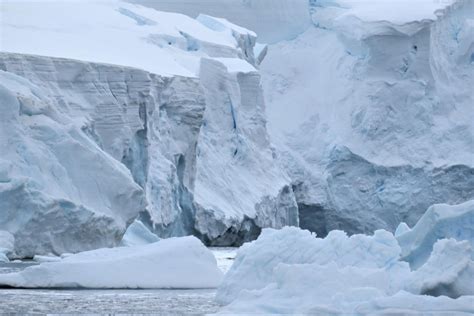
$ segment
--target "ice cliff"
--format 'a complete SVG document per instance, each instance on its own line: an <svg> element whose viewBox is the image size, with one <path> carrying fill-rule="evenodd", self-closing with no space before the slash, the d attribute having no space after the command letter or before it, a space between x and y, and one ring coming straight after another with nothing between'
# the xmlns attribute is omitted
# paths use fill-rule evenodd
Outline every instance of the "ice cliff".
<svg viewBox="0 0 474 316"><path fill-rule="evenodd" d="M311 1L313 26L294 40L271 45L261 68L271 135L277 146L281 150L292 178L299 207L301 227L310 229L323 236L333 229L342 229L350 233L370 232L381 228L393 231L401 220L413 226L428 206L437 203L461 203L474 197L474 96L471 89L474 84L474 43L473 36L474 2L461 0L456 2L417 1L411 4L388 1L378 1L369 5L363 1Z"/></svg>
<svg viewBox="0 0 474 316"><path fill-rule="evenodd" d="M276 162L266 129L265 106L254 54L255 34L221 19L203 16L196 20L177 14L160 12L119 1L55 3L8 1L2 4L7 10L2 15L2 38L0 58L0 105L2 112L0 131L0 229L14 234L15 256L30 257L36 254L57 254L118 245L127 227L138 217L154 232L163 237L194 234L210 245L236 245L256 237L262 227L279 227L298 224L297 208L289 178Z"/></svg>
<svg viewBox="0 0 474 316"><path fill-rule="evenodd" d="M276 0L263 8L261 0L235 0L228 5L224 13L229 20L258 31L258 41L269 43L266 56L260 65L270 136L293 181L293 187L299 208L300 225L323 236L333 229L341 229L351 233L368 233L381 228L393 231L401 220L413 226L428 206L437 203L460 203L474 197L474 99L472 91L474 84L474 4L471 0L445 1L420 0L414 1L383 1L323 0L294 1ZM186 1L157 1L135 0L159 8L196 15L198 11L208 13L224 10L218 0L201 0L202 6L188 6ZM290 21L278 25L274 22L291 16ZM241 14L242 10L249 10L254 18Z"/></svg>

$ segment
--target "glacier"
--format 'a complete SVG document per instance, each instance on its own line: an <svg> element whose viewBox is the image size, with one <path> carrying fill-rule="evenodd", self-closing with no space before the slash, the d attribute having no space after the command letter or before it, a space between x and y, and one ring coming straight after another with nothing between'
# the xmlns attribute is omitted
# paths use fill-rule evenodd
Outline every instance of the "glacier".
<svg viewBox="0 0 474 316"><path fill-rule="evenodd" d="M257 31L257 41L266 47L266 55L260 66L270 138L285 169L290 175L299 210L299 225L323 236L333 229L340 229L350 233L369 233L381 228L394 231L401 221L413 226L428 206L437 203L461 203L474 197L474 127L474 98L471 91L474 84L473 57L473 2L468 0L444 1L419 0L411 5L398 1L311 0L299 1L275 0L271 2L252 0L233 0L224 7L216 0L202 0L190 6L188 1L157 1L135 0L135 2L162 10L177 11L194 17L201 13L221 15L234 22Z"/></svg>
<svg viewBox="0 0 474 316"><path fill-rule="evenodd" d="M2 22L6 36L2 38L0 65L2 108L0 182L0 229L8 231L15 236L15 253L11 258L30 258L36 255L56 255L118 245L128 226L137 218L152 232L161 237L195 235L208 245L237 245L256 238L263 227L279 227L298 224L298 211L289 176L280 166L266 130L265 107L257 65L261 51L252 52L257 40L255 33L221 19L203 15L196 19L173 13L160 12L121 1L109 1L62 4L45 4L41 2L6 1ZM28 25L34 25L35 38L43 41L30 41L32 29ZM87 30L93 25L94 35ZM69 20L67 12L75 17ZM72 41L64 44L62 38Z"/></svg>
<svg viewBox="0 0 474 316"><path fill-rule="evenodd" d="M471 56L474 52L472 36L473 2L460 0L449 6L447 2L437 3L439 11L434 15L434 1L426 1L428 8L418 12L415 5L396 9L396 2L382 1L386 9L371 8L372 16L367 12L368 8L338 6L339 1L315 2L311 8L314 25L295 39L270 45L261 69L269 122L269 130L276 147L281 150L291 177L300 212L300 225L323 236L333 229L341 229L349 233L368 233L381 228L393 231L401 221L413 226L428 206L437 203L461 203L474 197L474 142L474 116L472 87L474 83ZM391 15L398 13L397 19Z"/></svg>
<svg viewBox="0 0 474 316"><path fill-rule="evenodd" d="M3 124L0 170L0 188L1 206L7 210L0 218L0 229L13 233L17 251L10 252L10 258L66 253L119 245L127 227L137 218L153 233L163 238L193 234L210 246L236 246L256 238L264 227L302 226L323 237L336 228L351 235L383 229L394 232L401 221L413 227L428 206L437 203L459 204L474 197L474 152L473 69L473 3L466 0L433 1L421 0L411 7L388 0L369 5L363 1L331 0L274 0L232 0L224 7L217 0L188 1L118 1L114 0L59 3L36 1L4 1L0 65L5 98L4 107L18 106L21 110ZM98 170L108 179L91 183ZM17 130L18 140L9 141L11 130ZM15 142L25 144L14 151ZM47 230L35 231L44 224ZM168 12L155 11L146 5Z"/></svg>
<svg viewBox="0 0 474 316"><path fill-rule="evenodd" d="M216 301L224 307L219 311L223 314L233 313L310 314L318 313L354 315L375 313L443 313L468 314L473 313L474 287L472 282L474 275L474 262L472 258L472 241L464 239L469 236L469 228L459 224L458 231L466 232L456 240L439 233L446 222L458 220L460 211L468 208L463 204L455 206L439 205L430 208L415 227L424 227L423 231L430 236L437 236L422 246L428 254L427 260L415 268L403 256L403 246L409 241L416 244L420 239L418 234L411 234L400 244L395 236L384 230L377 230L372 236L356 234L349 237L345 232L333 230L324 238L317 238L314 233L294 227L289 227L279 230L265 229L257 240L246 244L239 249L235 261L218 289ZM433 217L433 209L444 216ZM472 219L472 207L470 213Z"/></svg>

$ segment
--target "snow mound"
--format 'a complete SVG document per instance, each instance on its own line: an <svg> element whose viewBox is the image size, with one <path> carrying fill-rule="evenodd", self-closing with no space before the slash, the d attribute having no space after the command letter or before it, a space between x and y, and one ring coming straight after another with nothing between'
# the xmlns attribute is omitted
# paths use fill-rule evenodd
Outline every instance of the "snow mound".
<svg viewBox="0 0 474 316"><path fill-rule="evenodd" d="M254 64L253 54L249 54L254 47L245 45L255 42L256 35L222 19L216 20L210 17L203 19L207 23L203 23L184 15L158 11L122 1L73 1L61 2L25 1L7 0L2 2L2 14L1 18L2 36L0 50L4 52L30 54L64 58L134 67L158 74L168 76L178 75L190 77L196 77L199 72L199 65L201 57L212 57L243 58Z"/></svg>
<svg viewBox="0 0 474 316"><path fill-rule="evenodd" d="M158 236L154 234L139 220L135 220L127 229L124 235L120 244L122 246L135 246L148 244L156 242L160 240Z"/></svg>
<svg viewBox="0 0 474 316"><path fill-rule="evenodd" d="M473 263L470 257L470 247L468 242L443 239L436 244L429 260L419 270L411 271L408 263L400 260L400 248L392 234L385 231L377 231L373 236L355 235L349 238L342 232L332 231L325 239L318 239L307 231L303 231L296 228L285 228L278 231L265 229L259 239L240 248L234 263L218 290L216 298L220 304L227 305L220 311L224 314L228 313L315 314L319 313L352 315L382 312L387 313L398 311L402 312L473 313L474 309L472 303L474 290L472 285ZM444 295L439 297L431 297L427 295ZM417 304L405 304L417 300Z"/></svg>
<svg viewBox="0 0 474 316"><path fill-rule="evenodd" d="M171 238L147 245L132 247L107 248L84 252L69 256L58 262L41 263L40 265L29 267L20 272L0 275L0 286L6 286L32 288L40 287L45 288L51 287L56 288L212 288L218 286L222 278L222 273L218 268L214 256L196 237L183 237L181 238Z"/></svg>
<svg viewBox="0 0 474 316"><path fill-rule="evenodd" d="M405 232L396 237L402 249L402 255L403 259L409 262L412 267L416 269L424 263L429 257L434 245L438 239L448 238L452 238L460 241L465 240L474 248L474 200L457 205L437 204L430 207L411 230ZM474 250L470 255L474 260Z"/></svg>

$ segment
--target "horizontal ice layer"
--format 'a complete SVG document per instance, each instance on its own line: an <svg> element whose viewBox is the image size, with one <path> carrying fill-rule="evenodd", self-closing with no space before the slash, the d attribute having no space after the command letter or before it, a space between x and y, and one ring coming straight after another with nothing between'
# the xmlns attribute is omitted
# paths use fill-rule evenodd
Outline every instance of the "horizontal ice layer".
<svg viewBox="0 0 474 316"><path fill-rule="evenodd" d="M107 248L84 252L69 256L57 262L42 263L36 266L29 267L20 272L0 275L0 286L32 288L128 288L216 288L222 279L222 273L218 268L214 256L196 237L183 237L181 238L171 238L147 245L130 247Z"/></svg>
<svg viewBox="0 0 474 316"><path fill-rule="evenodd" d="M474 260L474 200L457 205L437 204L430 207L411 230L407 230L396 237L402 249L402 256L404 260L408 261L413 268L417 268L423 264L429 257L434 245L438 239L447 238L452 238L460 241L465 240L471 245L471 256Z"/></svg>
<svg viewBox="0 0 474 316"><path fill-rule="evenodd" d="M55 1L50 2L14 1L2 1L2 14L1 18L2 32L0 50L6 52L40 55L75 59L134 67L167 76L178 75L193 77L198 76L200 57L215 57L244 58L253 64L252 47L247 45L246 37L251 37L255 42L255 35L226 21L220 20L220 28L210 28L198 21L181 14L162 12L121 1L90 1L86 2L74 1L61 2ZM206 24L217 23L212 17L208 17Z"/></svg>

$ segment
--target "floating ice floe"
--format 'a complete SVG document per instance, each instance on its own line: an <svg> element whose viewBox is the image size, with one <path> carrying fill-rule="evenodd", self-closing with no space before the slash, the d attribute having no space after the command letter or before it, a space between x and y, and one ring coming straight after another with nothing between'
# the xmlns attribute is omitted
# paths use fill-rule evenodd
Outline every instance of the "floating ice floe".
<svg viewBox="0 0 474 316"><path fill-rule="evenodd" d="M382 230L376 231L373 236L361 235L348 236L342 231L331 231L326 238L321 239L307 231L296 228L285 228L281 230L266 229L256 241L245 245L239 250L234 264L226 275L217 293L217 302L226 306L222 309L222 313L261 313L284 314L304 313L347 314L386 312L397 312L474 313L474 264L471 258L471 244L469 240L441 239L448 235L438 235L441 240L433 239L430 245L429 257L417 270L412 270L408 262L403 260L402 251L395 237L389 232ZM432 225L426 228L425 235L434 236L440 226L449 228L445 223L446 217L457 218L460 212L444 212L445 216L431 217L433 207L427 213L426 218L431 218ZM444 210L464 209L463 205L458 206L443 206ZM457 236L467 236L465 231ZM459 230L463 230L463 225L459 225ZM422 218L419 222L427 221Z"/></svg>
<svg viewBox="0 0 474 316"><path fill-rule="evenodd" d="M218 269L215 258L209 250L195 237L183 237L160 240L159 242L141 246L131 247L106 248L83 252L69 256L57 262L47 262L27 268L20 272L0 275L0 286L5 286L29 288L166 288L213 288L218 286L222 278L222 272Z"/></svg>

